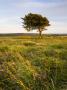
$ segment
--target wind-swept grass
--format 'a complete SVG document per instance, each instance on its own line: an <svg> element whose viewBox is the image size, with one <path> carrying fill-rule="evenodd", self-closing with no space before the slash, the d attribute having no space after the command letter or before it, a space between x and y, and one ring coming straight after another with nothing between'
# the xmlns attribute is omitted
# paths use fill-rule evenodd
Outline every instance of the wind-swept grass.
<svg viewBox="0 0 67 90"><path fill-rule="evenodd" d="M66 90L67 88L67 41L67 37L59 36L43 36L42 40L35 36L34 38L31 36L25 37L27 38L21 36L17 36L11 37L5 36L7 37L0 37L0 90Z"/></svg>

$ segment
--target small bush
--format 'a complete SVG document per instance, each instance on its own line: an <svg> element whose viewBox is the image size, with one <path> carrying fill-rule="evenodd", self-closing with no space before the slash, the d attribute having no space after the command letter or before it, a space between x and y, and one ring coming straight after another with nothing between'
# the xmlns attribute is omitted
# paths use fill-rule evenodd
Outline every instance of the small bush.
<svg viewBox="0 0 67 90"><path fill-rule="evenodd" d="M37 44L34 42L24 42L23 44L26 46L33 46Z"/></svg>
<svg viewBox="0 0 67 90"><path fill-rule="evenodd" d="M6 46L1 47L3 46L0 47L0 52L4 52L9 51L9 48Z"/></svg>
<svg viewBox="0 0 67 90"><path fill-rule="evenodd" d="M60 59L65 60L67 60L67 50L61 50L63 51L59 53L59 55Z"/></svg>
<svg viewBox="0 0 67 90"><path fill-rule="evenodd" d="M48 57L56 57L57 56L57 52L53 49L49 49L45 51L44 50L44 54Z"/></svg>

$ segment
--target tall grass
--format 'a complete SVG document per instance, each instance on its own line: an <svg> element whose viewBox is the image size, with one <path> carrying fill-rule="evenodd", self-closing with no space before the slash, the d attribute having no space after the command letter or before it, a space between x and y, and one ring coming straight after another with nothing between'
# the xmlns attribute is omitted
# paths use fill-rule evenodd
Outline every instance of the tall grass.
<svg viewBox="0 0 67 90"><path fill-rule="evenodd" d="M53 36L49 36L51 37L46 36L41 39L37 38L39 37L34 38L31 36L27 38L27 36L25 37L20 36L20 37L15 36L13 37L1 37L0 40L1 44L0 42L0 90L66 90L67 88L67 40L66 42L67 37L59 36L61 37Z"/></svg>

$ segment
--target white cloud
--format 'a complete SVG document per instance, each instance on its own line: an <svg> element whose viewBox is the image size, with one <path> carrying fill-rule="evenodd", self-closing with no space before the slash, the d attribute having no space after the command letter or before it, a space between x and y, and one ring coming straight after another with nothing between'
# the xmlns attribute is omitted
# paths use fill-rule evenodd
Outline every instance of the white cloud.
<svg viewBox="0 0 67 90"><path fill-rule="evenodd" d="M44 2L45 3L41 2L36 2L32 1L34 2L30 1L28 2L22 3L24 2L20 3L17 3L16 6L20 8L26 7L30 8L31 7L36 7L34 8L38 7L41 8L42 7L46 7L46 8L55 6L57 4L53 2L54 3L50 3Z"/></svg>

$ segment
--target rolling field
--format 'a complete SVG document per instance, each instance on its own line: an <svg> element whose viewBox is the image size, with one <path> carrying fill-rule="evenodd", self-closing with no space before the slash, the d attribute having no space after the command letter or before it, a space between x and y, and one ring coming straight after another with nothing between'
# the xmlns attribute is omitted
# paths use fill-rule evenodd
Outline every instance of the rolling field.
<svg viewBox="0 0 67 90"><path fill-rule="evenodd" d="M44 38L40 39L36 36L0 36L0 90L67 90L67 36L44 36L42 37Z"/></svg>

